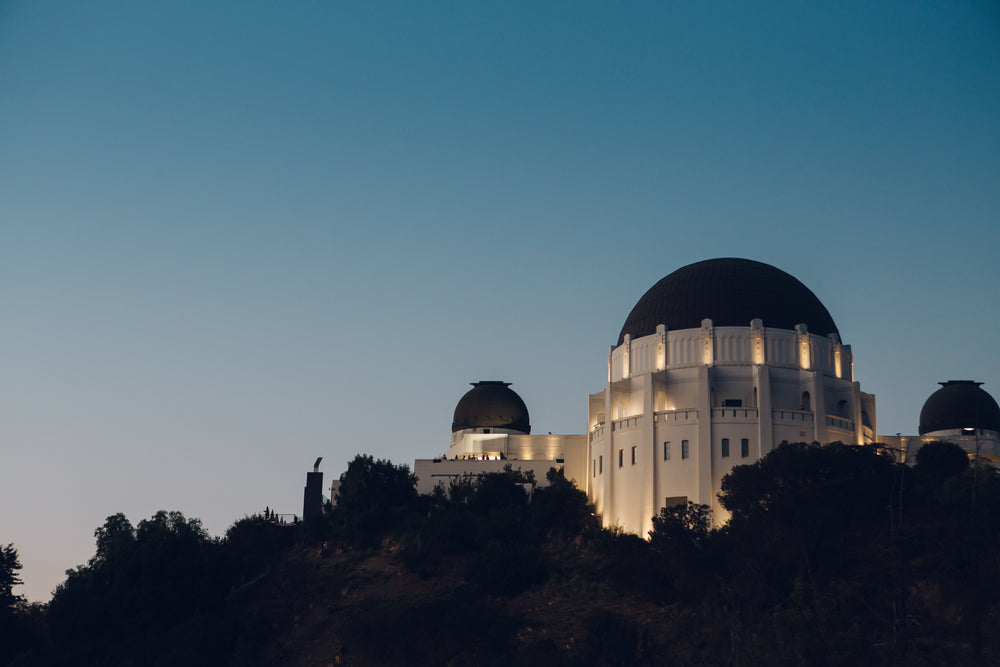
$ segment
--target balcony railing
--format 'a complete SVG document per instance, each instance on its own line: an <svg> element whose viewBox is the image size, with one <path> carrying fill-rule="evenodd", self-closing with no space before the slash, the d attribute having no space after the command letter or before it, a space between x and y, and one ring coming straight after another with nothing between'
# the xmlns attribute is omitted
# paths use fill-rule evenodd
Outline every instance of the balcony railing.
<svg viewBox="0 0 1000 667"><path fill-rule="evenodd" d="M735 423L757 422L759 418L759 411L755 408L714 408L712 411L712 422Z"/></svg>
<svg viewBox="0 0 1000 667"><path fill-rule="evenodd" d="M654 421L658 423L663 423L668 425L684 423L697 423L698 417L698 410L692 408L655 412L654 415Z"/></svg>
<svg viewBox="0 0 1000 667"><path fill-rule="evenodd" d="M638 427L640 416L633 416L613 421L612 424L612 430L617 432L631 430Z"/></svg>
<svg viewBox="0 0 1000 667"><path fill-rule="evenodd" d="M854 432L854 422L835 415L826 415L825 421L827 426L829 426L852 433Z"/></svg>
<svg viewBox="0 0 1000 667"><path fill-rule="evenodd" d="M774 423L789 424L814 424L814 417L812 412L806 411L781 409L772 411L772 419Z"/></svg>

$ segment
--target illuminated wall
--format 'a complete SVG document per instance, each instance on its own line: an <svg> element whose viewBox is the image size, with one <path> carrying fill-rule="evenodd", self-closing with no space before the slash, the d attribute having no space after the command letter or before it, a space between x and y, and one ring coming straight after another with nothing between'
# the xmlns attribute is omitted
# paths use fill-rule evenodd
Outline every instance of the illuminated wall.
<svg viewBox="0 0 1000 667"><path fill-rule="evenodd" d="M573 481L581 488L585 488L587 435L530 435L507 429L489 429L477 428L453 432L451 445L444 456L434 459L416 460L414 468L418 481L418 492L429 494L437 483L447 485L455 475L502 471L505 465L511 465L513 469L532 470L538 483L544 486L546 474L551 467L562 468L567 479Z"/></svg>
<svg viewBox="0 0 1000 667"><path fill-rule="evenodd" d="M753 462L784 441L868 443L874 440L875 415L874 396L862 393L852 376L852 351L835 336L823 337L809 333L803 324L794 331L768 328L758 319L743 327L714 327L710 320L703 320L701 328L671 331L660 325L655 334L634 339L626 335L622 344L609 350L608 381L604 391L589 396L587 490L605 524L645 536L651 527L651 519L667 503L685 499L711 506L716 526L728 519L716 498L723 477L736 465Z"/></svg>

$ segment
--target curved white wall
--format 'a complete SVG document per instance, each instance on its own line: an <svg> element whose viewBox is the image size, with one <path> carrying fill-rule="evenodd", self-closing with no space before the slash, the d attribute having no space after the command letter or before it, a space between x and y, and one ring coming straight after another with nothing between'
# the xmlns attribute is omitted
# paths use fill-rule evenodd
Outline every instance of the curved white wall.
<svg viewBox="0 0 1000 667"><path fill-rule="evenodd" d="M854 380L851 347L841 344L838 338L812 335L803 324L794 331L767 328L757 319L742 327L714 327L709 319L698 329L671 331L660 325L656 333L633 340L627 335L622 345L611 349L608 358L608 381L604 391L589 396L587 490L606 526L616 525L645 537L653 517L667 503L685 499L712 506L714 524L722 524L727 518L716 497L723 477L736 465L754 462L783 441L840 441L860 444L874 440L875 397L862 393ZM866 413L870 426L864 426L862 413Z"/></svg>

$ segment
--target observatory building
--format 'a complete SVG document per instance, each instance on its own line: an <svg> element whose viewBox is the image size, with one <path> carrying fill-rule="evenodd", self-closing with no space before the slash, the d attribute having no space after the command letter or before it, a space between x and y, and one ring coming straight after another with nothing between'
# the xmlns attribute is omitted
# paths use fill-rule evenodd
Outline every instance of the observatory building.
<svg viewBox="0 0 1000 667"><path fill-rule="evenodd" d="M589 396L588 470L587 490L606 526L618 525L630 532L645 536L662 506L692 501L710 506L716 525L728 519L717 498L722 478L736 465L754 462L784 441L838 441L861 444L875 441L875 398L862 392L854 378L851 346L842 344L834 320L816 296L796 278L770 265L745 259L710 259L683 267L660 280L639 299L627 318L607 358L607 382L604 390Z"/></svg>
<svg viewBox="0 0 1000 667"><path fill-rule="evenodd" d="M754 462L784 442L840 442L859 445L882 442L909 457L925 442L946 439L993 461L999 460L1000 406L974 381L949 381L928 399L920 415L920 436L877 436L875 396L862 391L854 376L853 357L828 310L808 287L777 267L748 259L726 258L701 261L678 269L652 286L633 306L605 360L607 378L603 390L589 395L587 435L532 435L528 408L506 381L479 381L461 398L454 413L450 446L442 457L415 461L419 492L426 493L460 475L503 470L508 465L533 474L541 485L550 467L563 467L567 478L586 491L604 523L645 537L661 508L690 501L710 506L715 526L729 519L717 498L723 477L735 466Z"/></svg>
<svg viewBox="0 0 1000 667"><path fill-rule="evenodd" d="M879 442L902 452L906 462L913 463L920 447L930 442L945 441L958 445L972 458L978 458L995 465L1000 462L1000 406L992 396L980 387L982 383L969 380L951 380L939 383L941 387L928 398L920 411L918 436L879 436Z"/></svg>
<svg viewBox="0 0 1000 667"><path fill-rule="evenodd" d="M455 410L452 425L451 445L444 456L431 460L416 460L414 467L420 493L430 493L436 485L447 485L461 475L501 471L508 465L525 473L532 472L539 483L544 484L548 470L553 467L563 468L567 479L585 479L587 437L583 435L531 435L530 418L526 405L518 394L510 388L510 383L499 381L478 381L460 400Z"/></svg>

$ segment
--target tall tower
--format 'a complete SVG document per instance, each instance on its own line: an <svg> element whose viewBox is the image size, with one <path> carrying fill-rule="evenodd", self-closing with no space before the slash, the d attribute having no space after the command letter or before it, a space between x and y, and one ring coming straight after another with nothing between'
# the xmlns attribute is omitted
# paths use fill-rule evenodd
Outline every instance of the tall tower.
<svg viewBox="0 0 1000 667"><path fill-rule="evenodd" d="M318 457L315 462L312 472L307 473L307 481L304 489L303 512L302 517L303 521L307 522L320 516L322 512L323 473L318 470L323 457Z"/></svg>

